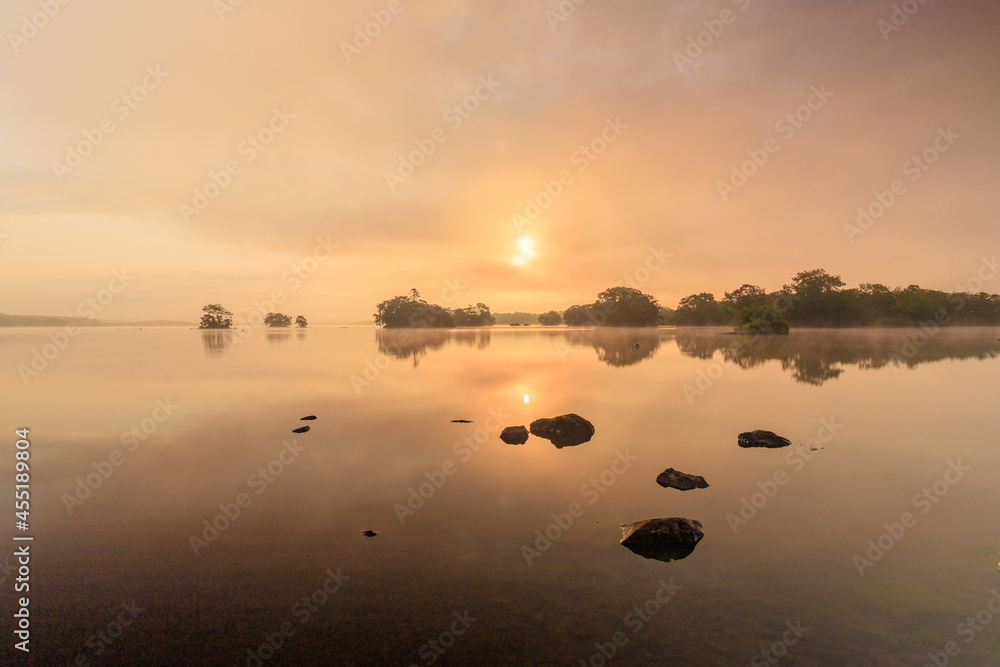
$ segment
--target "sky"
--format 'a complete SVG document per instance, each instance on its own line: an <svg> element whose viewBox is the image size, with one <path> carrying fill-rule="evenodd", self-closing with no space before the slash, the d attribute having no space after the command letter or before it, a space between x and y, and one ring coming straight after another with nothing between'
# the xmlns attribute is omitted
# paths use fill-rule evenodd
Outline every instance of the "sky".
<svg viewBox="0 0 1000 667"><path fill-rule="evenodd" d="M7 0L0 13L0 313L198 321L202 305L220 302L240 318L273 309L320 323L370 321L377 302L416 288L426 300L453 308L484 301L494 312L563 310L620 283L638 288L671 307L688 294L709 291L719 297L747 282L776 291L797 272L821 267L853 286L863 282L953 290L962 288L998 250L1000 111L1000 3L968 0L882 1L752 0L697 2L651 0L357 1L176 0L169 2Z"/></svg>

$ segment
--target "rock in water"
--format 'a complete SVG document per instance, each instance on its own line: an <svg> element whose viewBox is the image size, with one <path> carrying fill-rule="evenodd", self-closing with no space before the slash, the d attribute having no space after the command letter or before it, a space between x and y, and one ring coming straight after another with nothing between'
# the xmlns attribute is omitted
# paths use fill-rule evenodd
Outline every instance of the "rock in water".
<svg viewBox="0 0 1000 667"><path fill-rule="evenodd" d="M570 413L552 418L544 418L533 421L530 425L530 434L550 440L558 449L567 446L575 446L589 441L595 433L595 427L589 421L574 413Z"/></svg>
<svg viewBox="0 0 1000 667"><path fill-rule="evenodd" d="M318 418L314 415L311 415L300 418L300 420L306 421L304 420L315 420Z"/></svg>
<svg viewBox="0 0 1000 667"><path fill-rule="evenodd" d="M369 530L364 530L366 531L362 531L362 534L367 537L374 537L379 534L377 531Z"/></svg>
<svg viewBox="0 0 1000 667"><path fill-rule="evenodd" d="M779 436L772 432L764 430L755 430L755 431L740 433L738 436L738 446L745 448L754 447L777 448L789 446L792 443L786 438Z"/></svg>
<svg viewBox="0 0 1000 667"><path fill-rule="evenodd" d="M703 526L700 521L683 518L659 518L621 525L623 535L621 544L637 554L646 558L668 562L685 558L692 553L697 544L704 537Z"/></svg>
<svg viewBox="0 0 1000 667"><path fill-rule="evenodd" d="M700 488L707 488L709 485L702 476L692 475L681 472L669 467L664 472L660 473L656 479L657 483L666 488L674 488L682 491Z"/></svg>
<svg viewBox="0 0 1000 667"><path fill-rule="evenodd" d="M292 430L293 433L304 433L309 431L310 430L310 426L306 425Z"/></svg>
<svg viewBox="0 0 1000 667"><path fill-rule="evenodd" d="M451 420L452 423L472 423L472 421L471 420L461 419L454 419L456 420Z"/></svg>
<svg viewBox="0 0 1000 667"><path fill-rule="evenodd" d="M520 445L525 443L529 437L529 433L526 427L522 425L518 426L512 426L504 428L499 437L504 443L515 445Z"/></svg>

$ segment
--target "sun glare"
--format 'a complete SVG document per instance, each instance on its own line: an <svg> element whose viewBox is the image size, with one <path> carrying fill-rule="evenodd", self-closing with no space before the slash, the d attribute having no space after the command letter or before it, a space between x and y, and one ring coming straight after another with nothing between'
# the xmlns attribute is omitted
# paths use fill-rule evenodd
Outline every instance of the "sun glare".
<svg viewBox="0 0 1000 667"><path fill-rule="evenodd" d="M536 254L534 248L534 240L526 236L520 238L518 241L518 246L520 250L520 255L516 256L513 260L515 264L524 266L530 260L535 258Z"/></svg>

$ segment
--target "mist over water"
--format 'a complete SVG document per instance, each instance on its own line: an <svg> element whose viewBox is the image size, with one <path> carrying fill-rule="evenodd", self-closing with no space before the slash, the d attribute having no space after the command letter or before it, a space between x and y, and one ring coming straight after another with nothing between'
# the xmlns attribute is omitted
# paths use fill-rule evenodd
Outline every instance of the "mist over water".
<svg viewBox="0 0 1000 667"><path fill-rule="evenodd" d="M550 664L577 665L613 648L615 664L665 665L767 664L763 651L781 651L782 665L920 664L955 641L964 665L1000 663L997 627L962 633L960 624L986 606L998 585L998 393L1000 328L806 330L755 339L696 329L500 328L421 332L324 327L297 331L83 330L26 387L14 372L0 379L8 423L31 428L34 515L33 650L37 664L68 664L81 652L94 664L243 665L262 646L272 646L265 664ZM622 548L619 525L662 516L700 520L706 535L689 556L667 563ZM524 445L503 444L500 428L573 412L597 428L591 441L563 449L532 435ZM14 369L46 341L47 330L0 330L0 362ZM683 492L658 486L655 477L668 467L705 477L710 487ZM769 429L792 440L785 449L741 449L738 432ZM138 610L115 638L107 632L126 605ZM12 478L12 459L4 458L4 485Z"/></svg>

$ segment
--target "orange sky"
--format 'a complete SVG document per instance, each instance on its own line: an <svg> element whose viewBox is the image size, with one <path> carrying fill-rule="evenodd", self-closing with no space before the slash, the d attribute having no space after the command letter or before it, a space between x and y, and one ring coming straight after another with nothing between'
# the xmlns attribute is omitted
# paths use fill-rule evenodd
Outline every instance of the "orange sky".
<svg viewBox="0 0 1000 667"><path fill-rule="evenodd" d="M183 0L162 4L99 0L67 3L9 1L0 8L0 283L0 313L74 315L120 271L131 277L97 316L103 319L165 318L197 321L202 304L219 301L243 318L277 290L275 309L323 322L368 320L378 301L418 287L426 299L454 307L484 301L496 311L562 309L626 279L670 306L692 291L722 293L748 281L775 290L800 270L823 267L854 285L865 281L953 290L997 252L1000 44L996 38L1000 4L984 1L898 2L895 18L892 3L740 0L711 2L525 0L521 2L382 1L344 3ZM876 190L890 206L858 235L858 207L879 211ZM744 182L730 179L734 168L753 158ZM933 165L911 161L924 152Z"/></svg>

